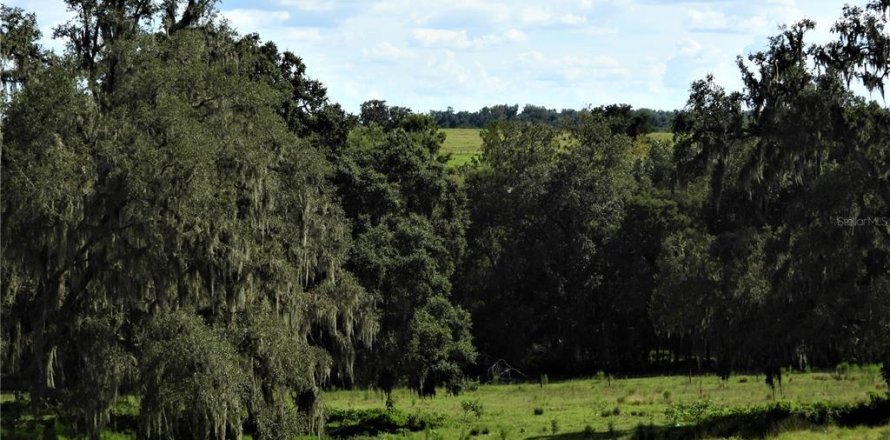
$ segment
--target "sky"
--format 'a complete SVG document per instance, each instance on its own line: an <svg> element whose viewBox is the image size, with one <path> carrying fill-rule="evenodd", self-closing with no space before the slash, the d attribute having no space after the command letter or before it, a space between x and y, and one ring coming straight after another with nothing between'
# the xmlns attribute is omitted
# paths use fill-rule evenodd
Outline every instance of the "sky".
<svg viewBox="0 0 890 440"><path fill-rule="evenodd" d="M657 109L676 109L684 107L690 83L710 73L729 90L739 90L741 83L735 58L766 48L767 38L778 33L778 26L809 18L818 23L810 41L823 42L830 38L830 26L840 15L844 1L808 0L568 0L533 1L521 0L223 0L216 8L241 34L258 33L262 39L274 41L281 50L290 50L305 59L308 75L325 83L331 100L341 103L347 111L357 112L361 103L372 98L422 111L447 109L472 110L496 104L533 104L559 109L622 103ZM51 28L67 20L68 14L62 0L8 0L4 3L36 13L47 47L62 47L62 42L50 40Z"/></svg>

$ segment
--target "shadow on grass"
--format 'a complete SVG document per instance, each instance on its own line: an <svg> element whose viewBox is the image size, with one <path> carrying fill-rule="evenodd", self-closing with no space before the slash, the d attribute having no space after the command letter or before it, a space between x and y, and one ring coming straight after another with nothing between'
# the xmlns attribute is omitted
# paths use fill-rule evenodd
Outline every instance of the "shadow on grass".
<svg viewBox="0 0 890 440"><path fill-rule="evenodd" d="M707 416L697 423L681 426L666 426L640 425L630 430L606 432L577 432L531 437L540 440L579 440L586 439L595 440L627 438L638 440L664 440L724 437L738 437L746 439L757 439L783 432L825 427L831 425L846 427L866 426L871 427L886 426L890 421L890 397L873 397L870 402L852 405L838 405L834 406L822 404L806 405L795 405L788 403L776 403L768 406L726 411L722 413Z"/></svg>
<svg viewBox="0 0 890 440"><path fill-rule="evenodd" d="M36 416L32 413L28 402L24 400L13 400L0 403L0 439L4 440L45 439L55 439L61 436L68 438L79 438L75 432L69 427L60 422L56 414L48 410L39 411ZM106 430L102 434L102 439L118 439L135 438L138 427L138 422L136 413L132 411L119 411L119 407L112 410Z"/></svg>

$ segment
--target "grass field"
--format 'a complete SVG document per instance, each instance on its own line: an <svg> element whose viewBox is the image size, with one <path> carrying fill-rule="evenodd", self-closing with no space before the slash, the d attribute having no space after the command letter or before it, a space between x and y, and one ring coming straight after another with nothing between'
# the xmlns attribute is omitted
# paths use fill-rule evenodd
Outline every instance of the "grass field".
<svg viewBox="0 0 890 440"><path fill-rule="evenodd" d="M866 405L874 396L886 395L887 390L875 368L858 370L842 376L825 373L790 373L785 375L783 387L773 395L758 376L734 376L727 383L713 376L675 376L617 379L597 378L545 383L477 385L455 397L442 391L434 398L421 398L403 388L394 392L394 412L385 411L385 396L380 392L368 390L330 391L322 395L328 414L401 414L433 423L432 427L360 438L396 439L552 439L657 438L644 433L672 434L667 438L689 438L690 434L682 429L701 425L716 417L722 420L712 424L720 429L720 423L731 423L735 426L762 425L765 419L769 424L766 437L782 439L861 439L890 440L890 406L886 400L878 412L887 411L881 420L885 425L840 427L832 423L814 424L791 417L775 418L775 408L790 408L793 414L806 414L821 405ZM11 431L8 408L12 396L4 395L3 427L0 431L1 438L67 438L62 436L43 437L44 429ZM113 412L136 416L139 404L130 397ZM103 439L126 439L134 436L110 432L103 434ZM754 426L754 435L744 435L739 438L760 438L764 433ZM334 423L328 429L333 431L345 425ZM55 421L56 431L62 431Z"/></svg>
<svg viewBox="0 0 890 440"><path fill-rule="evenodd" d="M459 166L470 162L472 158L479 155L481 151L482 142L479 129L471 128L452 128L440 130L445 133L446 137L442 150L443 153L451 154L451 158L449 162L449 166Z"/></svg>
<svg viewBox="0 0 890 440"><path fill-rule="evenodd" d="M451 154L451 158L448 163L451 166L456 167L470 162L473 157L477 157L481 152L482 144L482 140L480 136L480 129L470 128L446 128L440 130L447 135L441 152ZM673 133L662 132L648 133L646 136L652 139L669 141L673 141Z"/></svg>
<svg viewBox="0 0 890 440"><path fill-rule="evenodd" d="M409 413L441 421L439 428L411 434L384 435L377 438L455 439L488 433L491 438L550 438L554 439L591 438L632 438L639 426L665 427L677 423L676 412L699 406L709 412L774 405L779 402L788 402L794 405L860 403L869 401L869 396L886 392L883 382L874 374L854 376L838 380L825 373L798 373L786 377L783 388L773 396L763 382L763 377L735 376L725 383L713 376L634 378L608 381L604 379L576 380L546 384L484 385L456 396L444 395L423 400L404 390L398 390L394 397L396 408ZM872 438L890 440L890 427L789 426L777 429L781 439ZM332 410L365 410L384 407L384 395L369 391L336 391L325 394L326 406Z"/></svg>

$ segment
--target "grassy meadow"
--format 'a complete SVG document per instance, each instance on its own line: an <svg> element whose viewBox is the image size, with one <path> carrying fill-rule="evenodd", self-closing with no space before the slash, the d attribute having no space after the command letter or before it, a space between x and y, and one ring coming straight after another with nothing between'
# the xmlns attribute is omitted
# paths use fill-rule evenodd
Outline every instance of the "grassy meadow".
<svg viewBox="0 0 890 440"><path fill-rule="evenodd" d="M446 136L442 149L442 153L452 155L448 163L451 167L457 167L471 162L474 157L478 157L481 152L482 146L482 139L480 135L480 129L474 128L445 128L441 130ZM673 133L665 132L654 132L646 135L649 139L672 142L673 140Z"/></svg>
<svg viewBox="0 0 890 440"><path fill-rule="evenodd" d="M701 422L709 417L774 407L807 408L822 405L866 404L872 396L887 393L878 373L863 371L858 374L792 373L785 377L782 387L772 394L759 376L736 376L725 382L714 376L674 376L619 379L594 378L542 384L538 383L482 385L455 396L443 393L433 398L420 398L403 389L394 393L394 407L399 411L438 423L435 428L392 434L379 434L375 438L456 439L473 437L522 439L531 438L571 439L596 438L649 438L640 432L661 432L668 428ZM890 426L864 427L845 427L777 420L770 433L782 439L863 438L890 439ZM332 412L384 411L385 397L381 392L367 391L334 391L324 394L326 408Z"/></svg>
<svg viewBox="0 0 890 440"><path fill-rule="evenodd" d="M472 128L447 128L441 130L446 136L441 153L446 153L452 155L448 163L451 166L459 166L470 162L472 158L477 156L481 153L482 139L480 135L480 129Z"/></svg>

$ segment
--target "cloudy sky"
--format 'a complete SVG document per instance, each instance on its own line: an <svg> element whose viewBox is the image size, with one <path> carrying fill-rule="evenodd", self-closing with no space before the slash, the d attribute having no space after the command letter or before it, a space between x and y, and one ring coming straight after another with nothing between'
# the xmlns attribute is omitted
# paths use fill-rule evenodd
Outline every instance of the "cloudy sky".
<svg viewBox="0 0 890 440"><path fill-rule="evenodd" d="M572 108L620 102L640 107L671 109L683 107L690 82L712 72L730 90L740 87L734 56L761 49L779 25L810 17L818 23L812 41L823 41L830 37L829 26L840 14L843 0L562 0L540 1L512 0L379 0L369 1L298 0L223 0L217 8L242 34L254 32L305 58L309 74L327 85L330 97L354 112L364 100L379 99L418 110L440 109L473 110L496 103L545 105L554 108ZM66 19L62 0L11 0L4 3L36 12L45 36L51 35L50 28ZM45 42L56 47L60 42Z"/></svg>

